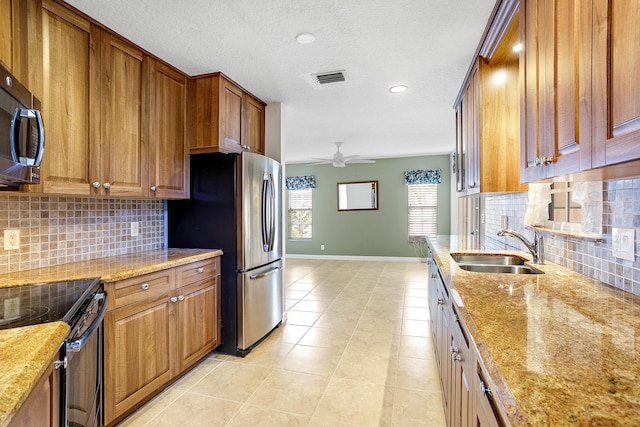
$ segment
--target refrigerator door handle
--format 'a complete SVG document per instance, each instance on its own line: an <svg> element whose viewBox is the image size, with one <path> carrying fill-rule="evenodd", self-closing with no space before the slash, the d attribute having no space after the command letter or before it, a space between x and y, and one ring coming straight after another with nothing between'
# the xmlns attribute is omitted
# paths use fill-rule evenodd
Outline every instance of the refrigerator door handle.
<svg viewBox="0 0 640 427"><path fill-rule="evenodd" d="M269 247L269 251L272 251L274 246L275 229L276 217L276 207L275 186L272 174L269 180L270 201L269 208L270 206L269 237L268 243Z"/></svg>
<svg viewBox="0 0 640 427"><path fill-rule="evenodd" d="M269 203L268 194L269 196L269 176L266 172L263 176L262 189L262 204L261 208L262 230L262 234L263 252L269 252L269 239L268 220L267 216L269 212L267 207Z"/></svg>
<svg viewBox="0 0 640 427"><path fill-rule="evenodd" d="M270 275L276 272L282 268L278 266L270 269L263 273L249 276L250 279L257 279L265 277Z"/></svg>
<svg viewBox="0 0 640 427"><path fill-rule="evenodd" d="M273 251L275 230L276 213L275 198L275 186L272 175L268 173L264 173L263 177L262 194L262 232L263 252L268 252Z"/></svg>

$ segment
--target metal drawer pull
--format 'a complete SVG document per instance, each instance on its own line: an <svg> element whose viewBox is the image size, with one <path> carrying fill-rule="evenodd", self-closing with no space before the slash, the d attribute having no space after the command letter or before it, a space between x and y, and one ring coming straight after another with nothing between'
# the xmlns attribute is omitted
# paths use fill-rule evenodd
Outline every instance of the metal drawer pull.
<svg viewBox="0 0 640 427"><path fill-rule="evenodd" d="M141 289L144 290L150 289L149 288L149 284L147 283L145 283L141 285Z"/></svg>
<svg viewBox="0 0 640 427"><path fill-rule="evenodd" d="M186 298L182 295L179 295L178 298L179 301L184 301L185 299Z"/></svg>
<svg viewBox="0 0 640 427"><path fill-rule="evenodd" d="M197 271L198 273L202 273L204 272L204 268L202 267L198 268Z"/></svg>
<svg viewBox="0 0 640 427"><path fill-rule="evenodd" d="M98 189L96 188L100 188L100 186L101 186L99 182L93 182L92 185L92 187Z"/></svg>
<svg viewBox="0 0 640 427"><path fill-rule="evenodd" d="M157 190L157 187L155 186L151 186L150 189L153 193L154 192Z"/></svg>
<svg viewBox="0 0 640 427"><path fill-rule="evenodd" d="M110 189L111 185L109 182L107 182L103 184L103 188L108 189Z"/></svg>
<svg viewBox="0 0 640 427"><path fill-rule="evenodd" d="M444 303L444 299L440 298L437 299L437 304L439 305L443 305Z"/></svg>
<svg viewBox="0 0 640 427"><path fill-rule="evenodd" d="M171 297L170 300L170 302L175 303L178 301L177 297Z"/></svg>

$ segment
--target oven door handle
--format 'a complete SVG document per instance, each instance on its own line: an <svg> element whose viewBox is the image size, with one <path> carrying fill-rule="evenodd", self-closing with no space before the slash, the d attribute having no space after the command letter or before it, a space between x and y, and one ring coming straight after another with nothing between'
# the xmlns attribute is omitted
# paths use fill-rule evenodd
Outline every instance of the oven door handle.
<svg viewBox="0 0 640 427"><path fill-rule="evenodd" d="M67 353L72 352L79 352L89 339L98 327L102 324L106 311L107 306L106 301L104 301L97 314L95 319L86 331L79 338L69 342L67 342L65 346ZM99 293L94 296L94 299L102 300L106 297L104 293Z"/></svg>

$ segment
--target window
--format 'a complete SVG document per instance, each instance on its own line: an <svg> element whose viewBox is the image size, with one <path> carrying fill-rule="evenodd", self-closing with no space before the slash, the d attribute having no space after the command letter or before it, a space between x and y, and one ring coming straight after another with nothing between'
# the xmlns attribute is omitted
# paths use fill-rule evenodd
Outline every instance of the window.
<svg viewBox="0 0 640 427"><path fill-rule="evenodd" d="M437 233L437 184L413 184L407 185L408 191L408 235L410 239L419 236L424 236L435 237Z"/></svg>
<svg viewBox="0 0 640 427"><path fill-rule="evenodd" d="M293 240L312 240L312 189L305 189L303 190L288 190L289 207L288 212L288 239Z"/></svg>

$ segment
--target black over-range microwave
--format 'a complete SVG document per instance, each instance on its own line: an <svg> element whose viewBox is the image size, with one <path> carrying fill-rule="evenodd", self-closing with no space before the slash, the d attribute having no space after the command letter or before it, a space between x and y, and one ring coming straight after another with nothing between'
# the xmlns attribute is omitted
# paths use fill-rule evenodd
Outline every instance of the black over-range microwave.
<svg viewBox="0 0 640 427"><path fill-rule="evenodd" d="M40 110L40 101L31 94L0 62L0 186L16 186L22 184L37 184L40 180L40 165L44 151L44 129Z"/></svg>

